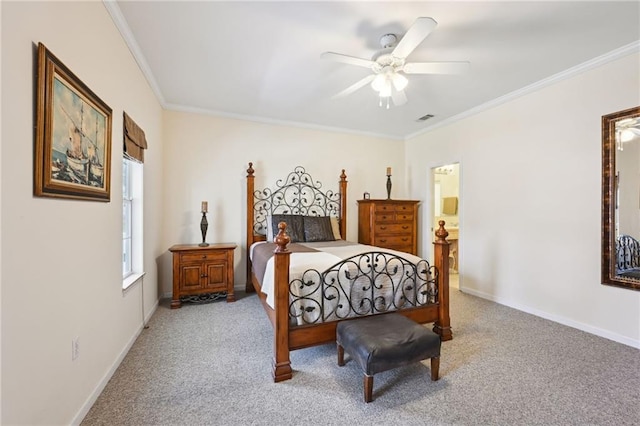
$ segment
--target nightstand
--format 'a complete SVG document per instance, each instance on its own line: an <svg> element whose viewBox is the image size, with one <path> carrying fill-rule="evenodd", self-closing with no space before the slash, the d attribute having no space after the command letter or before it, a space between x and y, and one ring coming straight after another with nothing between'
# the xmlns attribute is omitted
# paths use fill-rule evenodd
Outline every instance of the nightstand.
<svg viewBox="0 0 640 426"><path fill-rule="evenodd" d="M182 306L181 297L218 293L226 293L227 302L235 302L234 287L234 251L237 245L230 243L218 243L202 247L196 244L182 245L174 245L169 250L173 255L173 292L171 306L172 310Z"/></svg>

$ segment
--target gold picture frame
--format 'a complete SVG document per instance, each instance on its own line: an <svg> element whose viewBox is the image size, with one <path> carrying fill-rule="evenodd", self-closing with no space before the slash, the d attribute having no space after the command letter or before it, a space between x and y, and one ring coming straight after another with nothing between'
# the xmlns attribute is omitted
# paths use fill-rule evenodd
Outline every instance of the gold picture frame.
<svg viewBox="0 0 640 426"><path fill-rule="evenodd" d="M35 161L34 182L34 195L38 196L103 201L110 201L111 142L112 110L41 43L38 44L37 80Z"/></svg>

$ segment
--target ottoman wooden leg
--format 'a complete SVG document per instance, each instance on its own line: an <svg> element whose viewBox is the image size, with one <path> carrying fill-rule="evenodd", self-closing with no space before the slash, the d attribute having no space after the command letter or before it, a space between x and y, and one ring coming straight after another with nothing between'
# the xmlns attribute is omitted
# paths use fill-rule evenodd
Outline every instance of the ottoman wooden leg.
<svg viewBox="0 0 640 426"><path fill-rule="evenodd" d="M344 349L338 342L337 346L338 362L339 367L340 366L344 366L345 365L344 358Z"/></svg>
<svg viewBox="0 0 640 426"><path fill-rule="evenodd" d="M436 382L439 378L439 357L433 357L429 360L431 361L431 380Z"/></svg>
<svg viewBox="0 0 640 426"><path fill-rule="evenodd" d="M369 376L365 374L364 377L364 399L366 403L368 403L372 401L373 380L373 376Z"/></svg>

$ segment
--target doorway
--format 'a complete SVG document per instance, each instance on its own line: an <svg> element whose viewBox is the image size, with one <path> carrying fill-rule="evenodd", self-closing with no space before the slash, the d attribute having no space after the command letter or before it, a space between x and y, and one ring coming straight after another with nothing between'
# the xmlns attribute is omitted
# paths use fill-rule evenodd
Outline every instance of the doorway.
<svg viewBox="0 0 640 426"><path fill-rule="evenodd" d="M432 203L433 208L431 212L431 237L433 241L436 238L434 232L437 228L440 220L445 220L445 228L449 234L447 238L450 244L449 249L450 254L449 259L450 287L459 289L460 230L459 221L460 191L460 163L453 163L431 168L432 182L433 187L431 192L433 196Z"/></svg>

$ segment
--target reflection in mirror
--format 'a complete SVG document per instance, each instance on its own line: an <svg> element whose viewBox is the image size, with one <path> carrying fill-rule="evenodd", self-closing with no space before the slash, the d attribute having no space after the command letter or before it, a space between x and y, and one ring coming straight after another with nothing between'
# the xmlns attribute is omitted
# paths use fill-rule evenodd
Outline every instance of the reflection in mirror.
<svg viewBox="0 0 640 426"><path fill-rule="evenodd" d="M603 160L602 173L602 283L640 290L640 107L637 107L602 116L602 156Z"/></svg>

